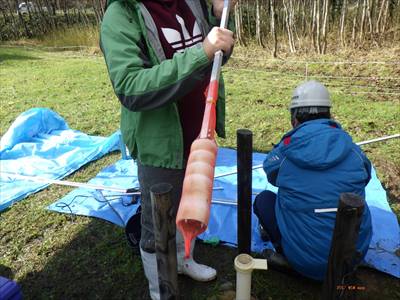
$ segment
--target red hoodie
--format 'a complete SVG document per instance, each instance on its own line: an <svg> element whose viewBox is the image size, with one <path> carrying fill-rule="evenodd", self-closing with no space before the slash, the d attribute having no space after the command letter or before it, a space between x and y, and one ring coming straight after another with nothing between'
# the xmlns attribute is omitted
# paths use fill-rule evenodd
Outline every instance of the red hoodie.
<svg viewBox="0 0 400 300"><path fill-rule="evenodd" d="M146 7L150 13L157 27L159 38L167 59L171 59L176 52L183 52L185 48L188 48L202 42L204 38L194 16L184 0L178 0L150 0L142 2ZM184 158L187 159L189 155L192 142L196 139L200 131L205 107L205 97L204 93L209 82L209 75L203 80L192 91L185 95L183 95L178 104L181 124L183 132L184 148Z"/></svg>

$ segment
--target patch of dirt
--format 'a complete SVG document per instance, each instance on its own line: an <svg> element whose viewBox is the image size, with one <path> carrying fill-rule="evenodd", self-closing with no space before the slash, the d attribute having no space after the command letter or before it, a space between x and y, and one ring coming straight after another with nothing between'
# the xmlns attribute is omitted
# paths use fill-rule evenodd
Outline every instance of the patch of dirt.
<svg viewBox="0 0 400 300"><path fill-rule="evenodd" d="M386 175L380 179L384 187L388 194L389 199L393 203L400 203L400 166L383 159L375 158L374 163L379 170Z"/></svg>

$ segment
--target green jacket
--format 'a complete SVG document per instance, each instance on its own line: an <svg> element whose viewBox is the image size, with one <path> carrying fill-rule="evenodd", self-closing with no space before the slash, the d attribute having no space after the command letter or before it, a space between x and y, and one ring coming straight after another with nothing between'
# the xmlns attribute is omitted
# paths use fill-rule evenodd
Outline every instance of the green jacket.
<svg viewBox="0 0 400 300"><path fill-rule="evenodd" d="M177 101L190 90L209 73L211 64L201 45L187 49L182 53L176 53L172 59L166 60L154 22L146 8L140 1L130 0L110 0L101 27L100 43L114 90L121 103L121 130L123 139L129 150L132 157L139 160L143 165L179 169L183 168L183 137L177 105ZM204 37L218 21L210 14L206 17L199 0L186 0L202 30ZM225 100L223 79L220 78L219 97L217 104L217 135L224 137ZM210 24L206 21L208 17Z"/></svg>

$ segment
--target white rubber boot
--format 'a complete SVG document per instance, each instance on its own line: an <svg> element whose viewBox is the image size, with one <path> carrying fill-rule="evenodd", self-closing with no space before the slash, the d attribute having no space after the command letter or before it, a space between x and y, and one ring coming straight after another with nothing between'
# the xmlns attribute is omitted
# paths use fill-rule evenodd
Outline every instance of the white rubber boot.
<svg viewBox="0 0 400 300"><path fill-rule="evenodd" d="M191 246L190 257L187 259L184 258L185 252L184 241L183 237L178 229L176 232L177 262L177 268L178 274L182 274L188 276L197 281L206 282L215 279L217 274L216 270L208 266L196 263L193 258L193 251L195 243L195 240L192 241Z"/></svg>
<svg viewBox="0 0 400 300"><path fill-rule="evenodd" d="M144 270L146 278L148 279L150 296L152 300L159 300L160 298L159 285L158 278L157 263L156 254L154 253L150 253L146 252L141 249L140 248L141 257Z"/></svg>

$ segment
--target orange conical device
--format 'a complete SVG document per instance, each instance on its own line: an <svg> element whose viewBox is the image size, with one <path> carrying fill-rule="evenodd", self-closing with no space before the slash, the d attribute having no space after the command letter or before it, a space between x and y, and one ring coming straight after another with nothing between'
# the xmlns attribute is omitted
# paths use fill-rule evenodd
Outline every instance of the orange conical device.
<svg viewBox="0 0 400 300"><path fill-rule="evenodd" d="M218 51L215 55L214 58L210 82L208 88L206 103L201 130L198 138L192 143L184 179L183 186L182 195L176 219L176 223L184 238L185 242L185 257L190 257L190 246L193 238L205 231L208 225L214 177L214 172L218 147L214 139L215 126L216 122L216 103L218 96L219 78L223 55L222 51ZM226 28L227 24L229 9L229 1L225 0L220 27Z"/></svg>

